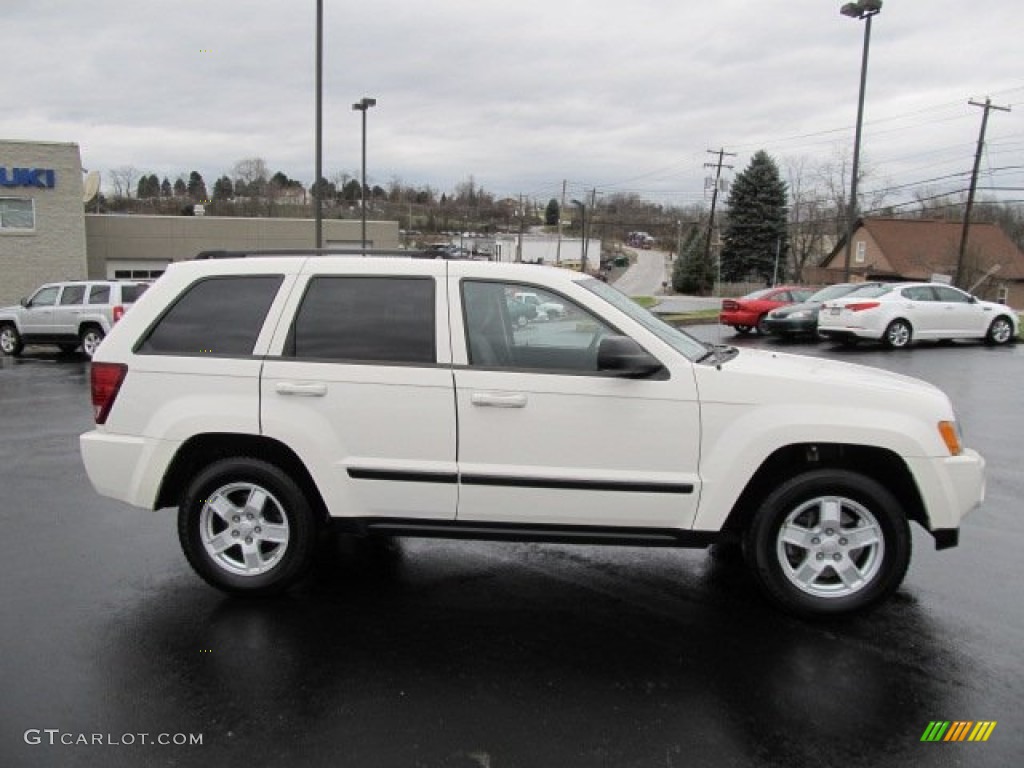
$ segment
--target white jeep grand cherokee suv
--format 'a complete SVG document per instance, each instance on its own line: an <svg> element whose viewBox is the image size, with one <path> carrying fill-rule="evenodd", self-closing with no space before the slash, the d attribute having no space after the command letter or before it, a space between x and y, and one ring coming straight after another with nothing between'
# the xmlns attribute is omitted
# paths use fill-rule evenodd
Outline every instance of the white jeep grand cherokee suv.
<svg viewBox="0 0 1024 768"><path fill-rule="evenodd" d="M318 530L331 520L363 534L699 547L717 542L738 543L763 590L786 610L805 615L843 613L873 605L897 589L909 564L911 520L931 532L939 549L956 545L961 518L984 499L984 460L962 445L952 405L943 392L918 380L844 363L705 344L661 321L600 280L560 269L485 262L299 254L218 258L174 264L113 330L95 356L91 371L96 428L80 438L87 476L100 493L147 509L177 507L181 545L190 564L208 583L231 592L264 593L286 589L309 567ZM524 291L566 307L566 321L518 326L510 319L508 297Z"/></svg>

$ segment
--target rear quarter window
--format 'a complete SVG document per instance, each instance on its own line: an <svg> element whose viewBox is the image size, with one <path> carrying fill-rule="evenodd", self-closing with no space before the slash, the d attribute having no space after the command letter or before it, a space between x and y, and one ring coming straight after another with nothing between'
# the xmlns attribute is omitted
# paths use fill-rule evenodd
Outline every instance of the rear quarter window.
<svg viewBox="0 0 1024 768"><path fill-rule="evenodd" d="M121 286L121 295L123 303L133 303L149 288L148 284L125 284Z"/></svg>
<svg viewBox="0 0 1024 768"><path fill-rule="evenodd" d="M164 354L188 356L215 355L251 355L269 309L283 281L282 275L253 276L211 277L192 284L180 296L159 318L136 347L137 354Z"/></svg>

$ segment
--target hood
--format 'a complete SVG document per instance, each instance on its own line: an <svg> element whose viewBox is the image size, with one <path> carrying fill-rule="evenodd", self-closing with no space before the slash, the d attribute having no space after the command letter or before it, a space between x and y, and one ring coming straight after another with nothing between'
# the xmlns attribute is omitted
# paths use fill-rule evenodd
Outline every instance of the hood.
<svg viewBox="0 0 1024 768"><path fill-rule="evenodd" d="M952 419L952 407L946 395L936 387L919 379L866 366L820 358L755 349L741 349L738 355L718 368L704 365L695 366L702 400L743 404L785 403L814 404L836 406L846 403L870 404L887 408L918 411L925 407Z"/></svg>

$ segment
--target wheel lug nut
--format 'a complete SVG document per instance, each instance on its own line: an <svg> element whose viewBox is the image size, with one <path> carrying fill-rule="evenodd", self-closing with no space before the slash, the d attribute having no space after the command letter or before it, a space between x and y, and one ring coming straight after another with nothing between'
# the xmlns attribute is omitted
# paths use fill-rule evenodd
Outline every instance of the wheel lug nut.
<svg viewBox="0 0 1024 768"><path fill-rule="evenodd" d="M232 517L233 522L237 523L240 522L240 517L237 515L236 515Z"/></svg>
<svg viewBox="0 0 1024 768"><path fill-rule="evenodd" d="M233 530L231 535L236 538L239 537L240 534L238 530Z"/></svg>
<svg viewBox="0 0 1024 768"><path fill-rule="evenodd" d="M246 516L248 520L252 520L254 519L252 514L251 513Z"/></svg>
<svg viewBox="0 0 1024 768"><path fill-rule="evenodd" d="M845 538L840 538L839 543L841 546L845 546L848 544L848 540Z"/></svg>
<svg viewBox="0 0 1024 768"><path fill-rule="evenodd" d="M812 544L815 545L820 545L821 541L819 537L815 537L813 538L812 539Z"/></svg>
<svg viewBox="0 0 1024 768"><path fill-rule="evenodd" d="M839 562L842 558L840 554L836 552L833 556L833 560L837 562Z"/></svg>
<svg viewBox="0 0 1024 768"><path fill-rule="evenodd" d="M262 530L260 526L256 526L258 527L255 527L255 533L259 534L263 531Z"/></svg>
<svg viewBox="0 0 1024 768"><path fill-rule="evenodd" d="M827 536L833 536L834 534L834 530L830 528L825 530L827 531L825 532Z"/></svg>
<svg viewBox="0 0 1024 768"><path fill-rule="evenodd" d="M816 555L818 561L824 560L825 556L824 553L820 553L820 552Z"/></svg>
<svg viewBox="0 0 1024 768"><path fill-rule="evenodd" d="M246 537L245 541L247 545L248 544L252 544L253 542L253 538L251 537Z"/></svg>

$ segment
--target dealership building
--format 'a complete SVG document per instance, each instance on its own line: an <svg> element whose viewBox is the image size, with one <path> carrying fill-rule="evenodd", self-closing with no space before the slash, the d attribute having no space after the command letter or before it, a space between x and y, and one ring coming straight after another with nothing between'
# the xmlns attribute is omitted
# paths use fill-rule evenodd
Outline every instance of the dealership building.
<svg viewBox="0 0 1024 768"><path fill-rule="evenodd" d="M306 219L85 214L83 174L78 144L0 140L0 306L15 303L44 283L78 279L151 278L160 275L170 262L188 259L205 250L248 250L310 247L314 239L314 220ZM326 219L322 222L324 247L360 246L361 221ZM398 222L366 221L368 246L397 249L399 242Z"/></svg>

